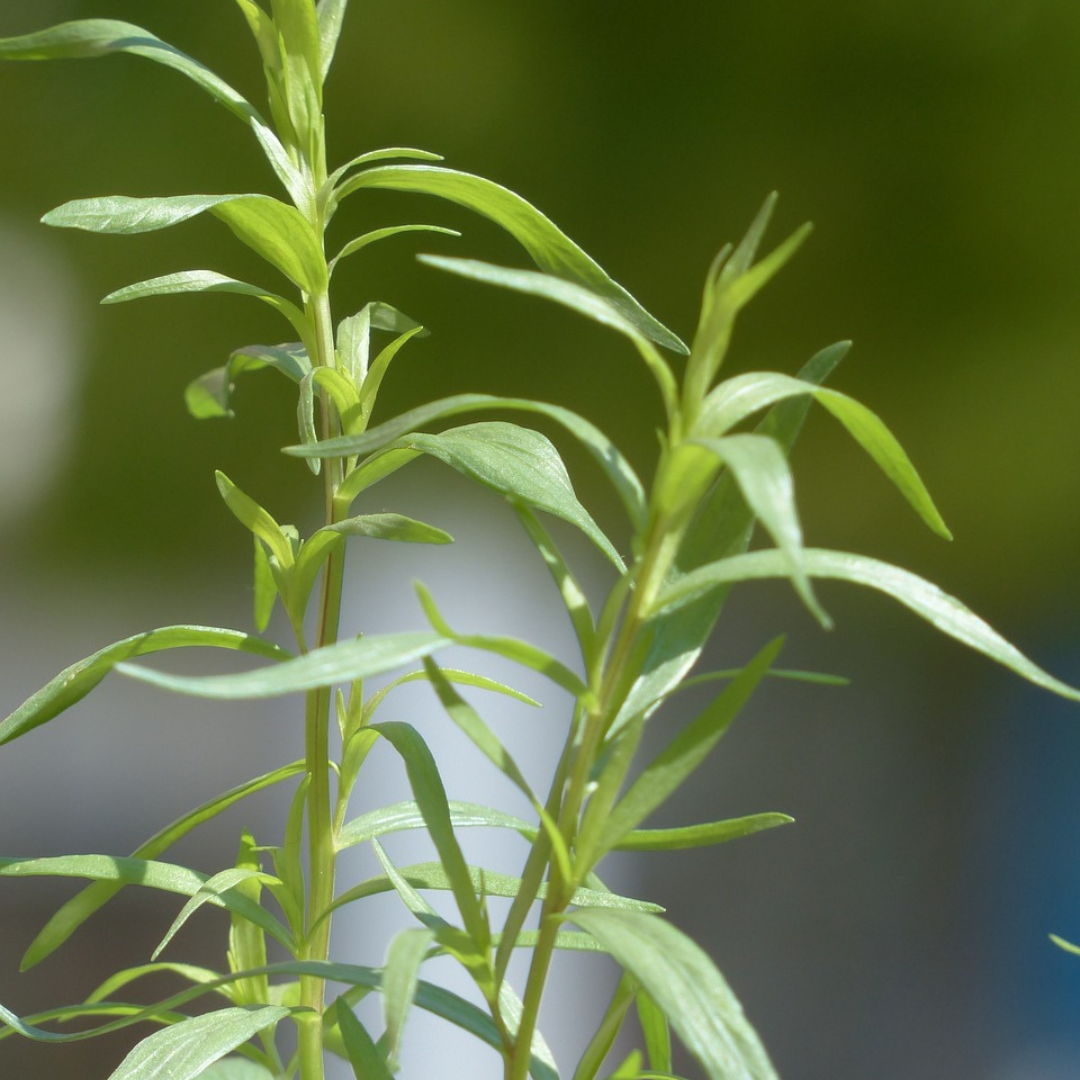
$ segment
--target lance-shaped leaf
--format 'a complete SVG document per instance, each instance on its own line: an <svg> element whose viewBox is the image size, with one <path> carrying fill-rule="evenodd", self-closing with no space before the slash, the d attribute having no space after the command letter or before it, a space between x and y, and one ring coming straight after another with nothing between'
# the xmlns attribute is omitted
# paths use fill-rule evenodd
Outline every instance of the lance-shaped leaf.
<svg viewBox="0 0 1080 1080"><path fill-rule="evenodd" d="M468 935L481 950L487 947L490 935L467 865L454 833L447 797L436 764L426 743L412 726L400 722L388 722L372 727L394 747L404 761L410 785L444 869Z"/></svg>
<svg viewBox="0 0 1080 1080"><path fill-rule="evenodd" d="M248 1059L237 1057L231 1057L220 1060L199 1074L198 1080L275 1080L274 1074L269 1071L266 1067Z"/></svg>
<svg viewBox="0 0 1080 1080"><path fill-rule="evenodd" d="M700 715L679 733L635 781L607 818L598 846L598 857L615 846L643 820L665 802L704 761L715 747L764 676L780 651L783 640L777 639L765 647Z"/></svg>
<svg viewBox="0 0 1080 1080"><path fill-rule="evenodd" d="M185 390L185 402L191 415L197 419L234 416L229 404L237 378L245 372L271 368L280 372L295 383L300 384L312 369L307 349L300 343L288 343L275 346L249 345L233 352L226 365L212 370L192 381Z"/></svg>
<svg viewBox="0 0 1080 1080"><path fill-rule="evenodd" d="M788 560L793 584L806 605L824 627L831 627L831 621L814 597L802 560L802 532L796 508L792 475L784 452L776 441L764 435L749 433L694 441L716 456L731 470L748 506Z"/></svg>
<svg viewBox="0 0 1080 1080"><path fill-rule="evenodd" d="M399 1053L406 1018L414 1003L419 983L419 970L436 935L429 928L417 928L403 931L394 936L388 948L383 970L382 992L388 1049L388 1061L394 1068Z"/></svg>
<svg viewBox="0 0 1080 1080"><path fill-rule="evenodd" d="M259 114L246 99L201 63L137 25L110 19L89 19L64 23L45 30L14 38L0 39L0 59L15 60L33 60L71 58L91 58L119 52L131 53L157 62L181 72L241 119L249 122Z"/></svg>
<svg viewBox="0 0 1080 1080"><path fill-rule="evenodd" d="M343 998L338 998L334 1007L334 1013L347 1055L357 1080L392 1080L393 1075L390 1070L387 1063L369 1034Z"/></svg>
<svg viewBox="0 0 1080 1080"><path fill-rule="evenodd" d="M425 820L417 802L413 800L407 800L360 815L343 826L338 835L338 849L341 850L394 832L426 828ZM511 829L530 839L536 835L536 827L513 815L477 804L451 800L448 805L452 827L456 829L468 827L490 827Z"/></svg>
<svg viewBox="0 0 1080 1080"><path fill-rule="evenodd" d="M1055 678L1031 661L961 602L924 579L893 565L864 556L812 548L804 551L805 566L811 577L842 580L876 589L891 596L946 634L1008 668L1029 681L1064 697L1080 701L1080 691ZM672 583L659 599L663 605L680 605L719 585L784 576L782 555L776 551L757 551L721 560L692 572Z"/></svg>
<svg viewBox="0 0 1080 1080"><path fill-rule="evenodd" d="M486 411L494 409L519 410L543 415L559 423L578 439L605 472L622 499L636 527L644 527L647 511L643 487L634 470L610 440L590 422L563 407L527 399L507 398L478 394L462 394L417 407L363 434L322 441L312 446L287 447L285 453L303 457L340 457L372 454L394 443L401 437L431 422L469 411Z"/></svg>
<svg viewBox="0 0 1080 1080"><path fill-rule="evenodd" d="M348 242L334 258L330 260L329 267L332 274L338 263L342 260L362 250L371 244L395 236L415 232L427 232L456 237L461 237L460 231L440 226L421 224L390 226L370 231Z"/></svg>
<svg viewBox="0 0 1080 1080"><path fill-rule="evenodd" d="M281 696L371 677L415 661L453 643L441 635L429 632L403 632L341 642L315 650L270 668L229 675L193 676L177 676L131 664L118 665L123 674L174 692L225 700L255 699Z"/></svg>
<svg viewBox="0 0 1080 1080"><path fill-rule="evenodd" d="M224 502L237 519L268 547L284 570L292 566L294 559L293 547L285 532L272 515L242 491L220 470L215 473L217 486Z"/></svg>
<svg viewBox="0 0 1080 1080"><path fill-rule="evenodd" d="M463 172L425 165L387 165L366 170L345 181L338 189L332 201L333 206L350 194L363 188L378 188L430 194L465 207L492 220L512 235L525 249L541 269L553 275L579 284L605 298L648 338L665 347L684 354L688 351L680 339L646 311L625 289L612 280L598 264L532 205L511 191L489 180Z"/></svg>
<svg viewBox="0 0 1080 1080"><path fill-rule="evenodd" d="M670 368L641 331L610 299L574 282L535 271L506 268L473 260L420 255L420 261L459 275L550 300L621 333L633 343L658 384L669 418L673 420L677 407L677 385Z"/></svg>
<svg viewBox="0 0 1080 1080"><path fill-rule="evenodd" d="M650 851L681 850L724 843L782 825L791 823L795 820L786 814L776 813L764 813L696 825L652 830L634 830L623 835L613 847L617 850Z"/></svg>
<svg viewBox="0 0 1080 1080"><path fill-rule="evenodd" d="M578 527L608 558L621 572L625 569L621 557L578 499L560 456L549 440L538 432L511 424L496 421L475 423L435 434L416 433L401 440L401 447L433 456L460 472L510 499L554 515Z"/></svg>
<svg viewBox="0 0 1080 1080"><path fill-rule="evenodd" d="M192 897L202 889L209 876L178 865L151 860L97 855L72 855L37 859L0 858L0 877L70 877L127 885L136 885ZM209 903L237 913L263 929L290 950L296 945L288 931L272 914L234 890L210 897Z"/></svg>
<svg viewBox="0 0 1080 1080"><path fill-rule="evenodd" d="M787 399L809 394L838 419L867 452L933 531L950 540L951 535L903 448L876 414L847 395L778 373L759 372L737 376L722 383L707 398L697 428L697 434L707 438L717 438L754 412Z"/></svg>
<svg viewBox="0 0 1080 1080"><path fill-rule="evenodd" d="M275 660L283 660L291 656L286 650L254 636L237 631L188 625L178 625L145 632L115 643L65 669L0 723L0 746L55 717L83 698L120 662L136 657L168 649L199 646L238 650Z"/></svg>
<svg viewBox="0 0 1080 1080"><path fill-rule="evenodd" d="M219 795L179 818L153 836L132 853L133 858L148 860L154 859L199 825L211 819L248 796L305 771L303 761L282 767ZM55 913L28 948L21 962L21 970L28 970L49 955L71 936L78 927L120 891L123 883L95 882L82 890Z"/></svg>
<svg viewBox="0 0 1080 1080"><path fill-rule="evenodd" d="M282 297L259 287L209 270L190 270L157 277L124 287L109 294L102 299L101 304L115 304L148 297L192 293L211 293L220 292L251 296L261 300L280 312L302 336L307 336L310 330L304 313L294 304Z"/></svg>
<svg viewBox="0 0 1080 1080"><path fill-rule="evenodd" d="M728 587L721 586L692 604L650 621L650 638L641 674L619 713L616 728L640 711L654 709L680 681L697 659L723 606ZM724 472L691 520L676 557L678 569L686 572L721 557L747 550L756 520L729 471ZM808 393L776 404L757 427L757 433L773 438L789 454L799 434L813 399ZM847 341L827 347L813 356L799 373L801 380L817 385L825 380L851 347Z"/></svg>
<svg viewBox="0 0 1080 1080"><path fill-rule="evenodd" d="M603 946L642 986L666 1016L688 1050L699 1061L710 1080L779 1080L759 1039L730 988L711 960L691 939L657 916L636 912L597 910L575 911L568 917L595 937Z"/></svg>
<svg viewBox="0 0 1080 1080"><path fill-rule="evenodd" d="M347 7L348 0L319 0L317 12L321 60L320 72L322 80L325 82L336 52Z"/></svg>
<svg viewBox="0 0 1080 1080"><path fill-rule="evenodd" d="M392 306L381 302L372 302L367 304L356 314L341 321L338 326L337 341L338 361L357 387L361 387L368 373L371 331L376 330L390 331L400 335L412 331L423 332L423 326Z"/></svg>
<svg viewBox="0 0 1080 1080"><path fill-rule="evenodd" d="M307 292L314 293L325 289L328 281L325 262L313 228L296 208L262 194L227 194L148 197L111 196L71 201L45 214L42 219L45 224L107 234L136 234L170 227L209 211L229 225L235 235Z"/></svg>
<svg viewBox="0 0 1080 1080"><path fill-rule="evenodd" d="M196 1080L207 1067L289 1015L289 1009L273 1006L264 1006L259 1008L232 1008L191 1018L154 1033L138 1044L108 1080Z"/></svg>

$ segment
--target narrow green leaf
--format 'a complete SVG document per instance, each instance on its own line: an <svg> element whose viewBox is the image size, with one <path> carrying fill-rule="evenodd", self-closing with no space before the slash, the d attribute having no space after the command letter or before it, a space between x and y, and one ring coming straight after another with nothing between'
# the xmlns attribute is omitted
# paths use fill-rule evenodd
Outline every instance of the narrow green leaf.
<svg viewBox="0 0 1080 1080"><path fill-rule="evenodd" d="M198 1080L276 1080L275 1076L266 1067L245 1058L234 1057L220 1060L198 1075Z"/></svg>
<svg viewBox="0 0 1080 1080"><path fill-rule="evenodd" d="M664 909L653 903L583 886L577 888L571 902L582 907L659 912ZM516 898L523 879L485 868L470 866L468 870L474 895L493 897ZM400 868L398 872L403 880L415 890L451 891L450 879L439 862L423 862ZM333 911L367 897L393 891L394 885L386 874L381 874L360 883L338 896L329 910L319 914L319 922ZM541 881L532 899L542 899L546 896L547 884Z"/></svg>
<svg viewBox="0 0 1080 1080"><path fill-rule="evenodd" d="M637 778L609 816L598 844L597 858L620 843L627 834L668 799L703 762L715 747L774 661L783 643L782 637L767 645L699 716L682 730Z"/></svg>
<svg viewBox="0 0 1080 1080"><path fill-rule="evenodd" d="M197 985L203 985L219 982L223 977L220 973L212 970L187 964L167 962L155 962L127 969L112 975L87 996L86 1003L106 1002L119 990L133 982L145 977L163 973L175 974ZM219 987L223 993L225 988Z"/></svg>
<svg viewBox="0 0 1080 1080"><path fill-rule="evenodd" d="M387 165L366 170L344 182L334 195L334 205L353 192L365 188L380 188L429 194L463 206L493 221L511 234L525 249L541 269L552 275L577 283L607 299L645 336L663 346L684 354L688 351L679 338L656 320L624 289L611 279L598 264L533 206L511 191L481 177L453 170L425 165Z"/></svg>
<svg viewBox="0 0 1080 1080"><path fill-rule="evenodd" d="M615 724L616 728L641 711L651 711L664 700L696 661L722 608L729 587L721 586L689 605L651 620L651 637L641 674L625 701ZM675 559L678 569L686 572L722 557L746 551L754 531L754 517L729 472L723 472L691 521ZM778 402L759 424L755 432L773 438L790 454L814 399L808 394ZM816 385L827 379L851 346L843 341L819 351L801 368L799 379Z"/></svg>
<svg viewBox="0 0 1080 1080"><path fill-rule="evenodd" d="M209 208L214 215L224 221L238 238L279 270L301 289L310 294L324 292L328 284L328 272L319 241L312 226L297 208L265 195L247 195L220 201Z"/></svg>
<svg viewBox="0 0 1080 1080"><path fill-rule="evenodd" d="M321 61L320 72L322 81L325 82L334 58L339 41L343 22L349 0L319 0L317 11Z"/></svg>
<svg viewBox="0 0 1080 1080"><path fill-rule="evenodd" d="M539 1028L534 1028L530 1049L531 1055L530 1071L538 1078L542 1076L546 1080L560 1080L554 1056ZM498 998L500 1012L512 1037L517 1037L524 1005L513 990L508 981L504 980L499 987Z"/></svg>
<svg viewBox="0 0 1080 1080"><path fill-rule="evenodd" d="M699 1061L710 1080L779 1080L757 1035L723 977L706 954L675 927L656 916L638 912L591 910L575 911L568 917L599 940L602 945L645 989L666 1016L691 1054Z"/></svg>
<svg viewBox="0 0 1080 1080"><path fill-rule="evenodd" d="M200 907L243 883L254 880L262 884L281 885L280 881L276 878L252 869L241 867L234 867L222 871L208 878L183 907L151 955L151 960L156 961L175 935Z"/></svg>
<svg viewBox="0 0 1080 1080"><path fill-rule="evenodd" d="M605 472L622 499L636 528L643 528L647 517L647 506L643 487L635 472L611 441L590 422L560 406L523 399L477 394L462 394L418 407L362 434L323 441L312 447L298 446L286 448L284 452L297 456L339 457L372 454L387 447L422 425L464 412L496 409L519 410L540 414L558 422L579 440Z"/></svg>
<svg viewBox="0 0 1080 1080"><path fill-rule="evenodd" d="M414 1003L419 983L420 968L435 937L434 932L426 927L401 931L391 940L384 965L382 977L382 993L387 1041L387 1061L391 1070L396 1070L406 1018Z"/></svg>
<svg viewBox="0 0 1080 1080"><path fill-rule="evenodd" d="M447 430L436 435L417 433L400 440L402 446L437 458L463 474L507 497L552 514L578 527L608 558L621 573L625 568L621 556L578 500L564 465L556 449L546 437L530 429L498 421L477 423Z"/></svg>
<svg viewBox="0 0 1080 1080"><path fill-rule="evenodd" d="M337 522L318 531L344 535L403 542L441 545L453 542L453 538L443 530L406 516L394 513L373 513L354 517Z"/></svg>
<svg viewBox="0 0 1080 1080"><path fill-rule="evenodd" d="M244 493L220 470L215 475L219 491L226 505L238 520L256 536L265 543L284 569L291 567L294 557L292 546L281 527L269 512Z"/></svg>
<svg viewBox="0 0 1080 1080"><path fill-rule="evenodd" d="M925 487L902 447L877 415L847 395L778 373L758 372L734 377L720 384L707 398L698 425L700 434L715 439L756 411L789 398L809 394L838 419L875 462L932 530L949 540L951 536Z"/></svg>
<svg viewBox="0 0 1080 1080"><path fill-rule="evenodd" d="M0 60L35 60L65 58L90 58L117 52L126 52L155 61L184 74L237 116L249 123L259 115L246 99L201 63L137 25L110 19L89 19L63 23L46 30L19 37L0 39Z"/></svg>
<svg viewBox="0 0 1080 1080"><path fill-rule="evenodd" d="M826 629L831 627L831 621L815 598L802 560L803 540L795 502L793 478L784 453L775 440L761 434L745 433L714 439L702 439L695 442L717 456L731 471L750 509L773 539L788 560L793 584L810 611Z"/></svg>
<svg viewBox="0 0 1080 1080"><path fill-rule="evenodd" d="M121 661L167 649L198 646L233 649L280 661L291 655L279 647L254 636L237 631L185 625L157 629L133 636L108 646L64 670L0 723L0 745L7 743L57 716L84 697Z"/></svg>
<svg viewBox="0 0 1080 1080"><path fill-rule="evenodd" d="M681 850L724 843L751 835L757 832L794 822L793 817L778 813L764 813L698 825L654 830L634 830L624 835L614 846L618 850L653 851Z"/></svg>
<svg viewBox="0 0 1080 1080"><path fill-rule="evenodd" d="M154 859L199 825L211 819L250 795L275 785L304 771L304 762L299 761L260 776L212 799L179 818L150 838L132 853L132 858L148 860ZM84 889L61 907L31 943L22 960L21 970L28 970L49 955L69 938L75 930L122 888L122 883L95 882Z"/></svg>
<svg viewBox="0 0 1080 1080"><path fill-rule="evenodd" d="M807 571L812 577L844 580L879 590L891 596L946 634L1008 668L1029 681L1064 697L1080 701L1080 691L1056 679L1031 661L958 600L950 596L931 583L905 570L868 557L819 549L805 549ZM661 598L666 605L681 603L718 584L783 576L779 569L782 564L776 551L756 551L716 562L684 576L671 585Z"/></svg>
<svg viewBox="0 0 1080 1080"><path fill-rule="evenodd" d="M358 816L343 826L338 835L338 849L341 850L391 833L427 827L416 800L408 800L374 810ZM536 835L537 829L523 820L498 810L472 803L451 800L448 805L453 829L472 827L487 827L513 829L529 840Z"/></svg>
<svg viewBox="0 0 1080 1080"><path fill-rule="evenodd" d="M661 1073L670 1073L672 1069L672 1050L669 1024L667 1018L646 991L639 989L636 1002L636 1009L645 1045L650 1071Z"/></svg>
<svg viewBox="0 0 1080 1080"><path fill-rule="evenodd" d="M410 785L444 869L467 933L481 948L485 947L490 935L466 862L454 834L447 797L436 764L426 743L414 728L402 722L387 722L372 727L395 748L404 761Z"/></svg>
<svg viewBox="0 0 1080 1080"><path fill-rule="evenodd" d="M43 223L56 227L73 228L98 233L127 235L159 230L186 221L222 203L237 199L261 197L252 195L227 194L223 195L192 195L157 197L136 197L118 196L98 197L70 201L45 214L42 219Z"/></svg>
<svg viewBox="0 0 1080 1080"><path fill-rule="evenodd" d="M613 1046L627 1014L636 997L637 985L632 977L624 973L617 986L607 1009L596 1032L581 1057L577 1068L572 1080L594 1080Z"/></svg>
<svg viewBox="0 0 1080 1080"><path fill-rule="evenodd" d="M225 700L253 699L281 696L373 676L417 660L453 643L440 635L426 632L403 632L338 643L283 662L273 668L265 668L233 675L198 676L192 677L177 676L130 664L119 665L123 674L175 692Z"/></svg>
<svg viewBox="0 0 1080 1080"><path fill-rule="evenodd" d="M270 0L274 21L283 40L286 52L290 56L294 55L302 59L307 69L307 81L321 86L323 77L321 55L321 27L316 12L315 0Z"/></svg>
<svg viewBox="0 0 1080 1080"><path fill-rule="evenodd" d="M452 683L474 687L505 695L523 703L539 708L542 704L530 696L489 677L457 669L441 668L443 676ZM365 721L370 718L387 695L399 686L410 682L429 679L425 670L417 670L401 676L382 687L370 696L363 709Z"/></svg>
<svg viewBox="0 0 1080 1080"><path fill-rule="evenodd" d="M111 1075L109 1080L196 1080L206 1068L262 1031L288 1016L289 1009L271 1006L250 1009L232 1008L192 1018L154 1033L138 1044Z"/></svg>
<svg viewBox="0 0 1080 1080"><path fill-rule="evenodd" d="M368 374L371 331L376 329L401 334L411 332L426 333L420 324L391 305L380 302L372 302L367 304L357 313L341 321L338 326L337 339L338 360L357 388L361 388Z"/></svg>
<svg viewBox="0 0 1080 1080"><path fill-rule="evenodd" d="M441 226L422 224L385 227L367 232L347 243L337 255L331 259L329 266L331 275L342 260L362 250L371 244L395 236L415 232L425 232L458 237L462 236L459 231Z"/></svg>
<svg viewBox="0 0 1080 1080"><path fill-rule="evenodd" d="M234 416L229 406L236 379L245 372L272 368L280 372L295 383L300 384L311 371L311 364L306 347L300 343L288 343L275 346L249 345L233 352L227 365L211 370L190 383L185 391L185 401L190 414L197 419ZM304 330L308 329L305 321Z"/></svg>
<svg viewBox="0 0 1080 1080"><path fill-rule="evenodd" d="M0 858L0 877L38 877L43 876L80 878L123 885L137 885L192 897L201 890L210 876L178 865L144 859L98 855L71 855L57 857L34 859ZM237 913L263 929L290 950L295 946L291 936L284 926L268 912L234 889L209 898L210 903Z"/></svg>
<svg viewBox="0 0 1080 1080"><path fill-rule="evenodd" d="M337 1022L349 1060L357 1080L393 1080L393 1076L385 1060L369 1034L342 997L335 1002L334 1010Z"/></svg>

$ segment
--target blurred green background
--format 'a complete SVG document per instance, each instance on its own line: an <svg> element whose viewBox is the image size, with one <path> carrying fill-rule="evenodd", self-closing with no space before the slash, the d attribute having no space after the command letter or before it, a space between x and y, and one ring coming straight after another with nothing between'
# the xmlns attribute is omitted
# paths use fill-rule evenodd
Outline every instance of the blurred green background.
<svg viewBox="0 0 1080 1080"><path fill-rule="evenodd" d="M817 224L809 243L740 320L729 368L793 371L817 348L846 337L856 345L833 383L879 411L909 450L957 538L951 546L932 538L848 438L820 416L809 426L795 466L808 541L873 554L915 569L962 598L1036 657L1077 678L1080 510L1080 7L1072 0L862 0L646 3L355 0L327 96L336 159L385 145L421 146L514 189L546 212L652 311L685 338L693 332L704 272L720 244L739 237L769 190L781 191L773 243L807 218ZM210 477L217 466L275 505L294 506L310 496L306 469L275 452L294 438L292 390L266 374L241 384L237 420L193 427L181 404L184 385L240 345L280 334L266 310L233 297L176 298L98 310L94 301L117 286L175 270L202 266L273 285L265 269L211 220L128 240L50 233L32 224L48 209L74 196L274 190L254 143L236 121L176 74L128 58L0 68L0 260L11 287L35 275L64 291L38 310L3 308L5 403L12 416L37 417L29 437L0 439L10 475L26 479L57 445L65 451L0 519L8 577L24 584L88 573L103 581L196 581L235 591L229 573L246 573L248 547L235 539ZM600 424L645 471L653 461L658 410L647 379L623 342L558 310L417 267L409 240L343 265L336 304L341 316L376 298L398 305L434 332L401 358L382 391L383 415L452 392L476 390L558 400ZM986 669L881 604L825 594L843 629L822 643L793 605L768 626L801 630L806 652L834 670L860 666L902 686L904 663L916 665L905 759L926 763L922 780L950 824L975 761L995 734L1035 722L1038 705L1016 704L1009 718L980 715L1015 691L1013 682L978 685ZM104 16L139 22L201 59L260 102L262 78L235 6L225 0L0 0L0 34L15 34L68 18ZM409 219L458 226L464 237L422 239L419 248L522 265L525 257L491 225L427 199L358 195L341 215L340 235ZM35 328L54 330L59 310L82 332L53 402L34 399L46 375L28 362ZM846 1076L840 1056L810 1067L788 1049L793 1077ZM568 451L586 498L615 513L591 471Z"/></svg>

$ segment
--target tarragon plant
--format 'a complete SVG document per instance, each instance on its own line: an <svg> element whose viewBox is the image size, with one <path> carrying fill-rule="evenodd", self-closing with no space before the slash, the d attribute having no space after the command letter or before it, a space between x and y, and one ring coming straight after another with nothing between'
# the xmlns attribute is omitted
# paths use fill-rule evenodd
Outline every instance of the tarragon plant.
<svg viewBox="0 0 1080 1080"><path fill-rule="evenodd" d="M491 181L443 166L435 154L406 147L369 151L331 168L324 135L323 88L342 32L347 0L235 0L262 59L268 95L267 116L204 65L139 26L108 19L81 20L0 42L0 59L31 60L129 53L166 65L190 79L250 130L279 180L283 192L77 199L45 215L48 225L107 233L146 233L210 213L276 271L276 291L207 269L187 269L113 291L105 304L178 293L227 292L257 298L285 324L288 343L245 345L187 389L187 406L195 418L227 417L234 383L244 373L271 368L297 387L298 437L285 451L319 479L325 514L323 526L304 537L221 473L217 489L254 543L255 632L186 625L149 630L113 644L67 668L0 723L0 744L20 737L74 706L113 670L170 691L227 700L303 694L303 757L202 804L156 833L130 855L0 859L1 876L57 875L90 882L53 916L27 949L24 967L42 962L125 885L140 885L186 898L158 953L196 909L208 904L226 912L229 944L220 971L157 960L116 974L81 1002L23 1019L0 1007L0 1035L61 1042L148 1023L152 1028L112 1073L112 1080L321 1080L327 1053L345 1058L362 1080L385 1080L396 1072L407 1013L423 1007L489 1044L507 1080L557 1080L556 1060L536 1025L552 960L559 949L605 953L623 972L609 1003L597 1009L594 1035L570 1073L574 1080L672 1077L672 1029L712 1080L772 1080L774 1067L731 991L708 957L649 903L615 895L599 877L601 861L614 850L658 851L718 844L788 821L777 813L664 829L641 827L708 756L760 681L777 670L778 639L739 669L713 674L725 684L713 701L648 762L637 761L644 728L687 679L734 583L785 577L821 624L829 621L813 591L816 578L842 579L886 592L943 631L1052 691L1079 696L1026 659L963 605L911 573L869 558L804 546L786 458L813 401L842 424L935 533L949 533L905 452L875 413L824 383L848 348L844 342L819 351L797 375L757 372L717 380L737 315L803 243L803 228L760 259L757 254L774 201L770 198L740 243L722 249L706 276L699 323L687 348L529 202ZM655 382L665 416L656 471L647 485L596 425L557 404L474 393L423 403L398 416L382 415L378 392L399 352L425 330L419 321L378 298L340 299L351 313L338 320L330 303L336 267L386 239L439 225L387 226L330 246L331 224L342 202L374 189L418 193L455 203L498 224L520 243L536 268L505 268L459 258L421 257L440 270L556 302L621 334ZM431 525L394 513L358 512L369 488L425 454L504 496L551 574L580 651L570 666L527 642L454 629L441 614L435 597L418 588L427 629L338 640L346 543L351 536L436 544L451 538ZM441 668L436 656L450 645L499 656L544 675L570 704L549 734L563 748L546 788L515 761L460 688L517 694L485 675ZM241 800L276 784L294 791L283 835L271 844L244 832L235 864L209 875L163 860L171 844ZM528 821L489 806L449 801L424 733L449 721L532 805ZM579 501L555 445L536 430L489 416L534 415L590 453L621 500L633 539L620 551ZM393 890L416 923L373 949L368 966L333 959L330 936L335 911ZM380 738L401 755L413 800L350 818L365 759ZM594 610L544 520L547 515L577 527L611 563L614 584ZM237 674L181 678L133 662L153 652L192 646L236 650L261 662ZM507 829L522 840L520 877L466 863L457 831L470 825ZM396 867L381 844L387 834L423 827L438 854L433 862ZM412 723L381 720L383 703L405 682L428 682L431 706ZM476 986L471 1000L421 978L428 959L454 957ZM338 881L338 853L370 844L383 871L367 881ZM181 987L164 1001L139 1002L139 980L160 971L174 974ZM289 648L262 636L279 601L296 636ZM640 1047L609 1063L617 1033L635 1016ZM354 1006L373 992L382 998L380 1030L362 1024ZM514 950L528 950L528 975L516 988L506 976ZM424 893L451 896L455 915L439 915ZM493 916L492 896L509 899L501 922ZM769 546L747 550L757 524Z"/></svg>

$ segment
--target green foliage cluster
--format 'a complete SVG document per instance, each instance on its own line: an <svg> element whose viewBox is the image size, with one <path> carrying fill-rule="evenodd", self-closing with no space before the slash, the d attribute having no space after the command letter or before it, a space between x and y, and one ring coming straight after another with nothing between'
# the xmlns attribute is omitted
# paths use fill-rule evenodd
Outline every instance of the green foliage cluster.
<svg viewBox="0 0 1080 1080"><path fill-rule="evenodd" d="M405 147L368 152L329 169L321 97L346 17L346 0L236 0L265 68L270 119L205 66L140 27L110 19L83 20L0 42L0 59L28 60L130 53L168 66L188 77L250 129L288 198L256 193L78 200L46 214L48 225L117 234L148 232L211 213L280 275L282 293L202 268L182 271L119 289L105 303L179 293L228 292L259 299L285 320L294 342L245 345L187 389L188 410L197 418L228 416L235 380L259 369L275 370L297 387L297 442L285 452L303 460L322 485L325 522L305 538L219 472L219 494L254 542L255 633L196 626L163 627L118 642L69 667L0 723L0 745L37 728L79 701L113 670L175 692L228 700L304 694L304 758L225 793L160 830L129 857L0 858L0 877L51 875L90 881L50 919L26 952L24 967L43 961L125 885L140 885L187 898L149 963L117 973L82 1002L23 1019L0 1007L0 1039L16 1034L48 1042L76 1040L146 1022L155 1025L112 1074L112 1080L322 1080L327 1053L344 1057L363 1080L396 1073L407 1015L413 1007L429 1010L493 1047L508 1080L557 1080L559 1068L537 1022L553 955L561 949L606 953L624 973L573 1073L573 1080L671 1080L673 1030L712 1080L773 1080L775 1069L728 986L709 958L647 902L614 894L598 874L603 857L616 850L669 850L723 843L791 820L777 813L656 830L642 826L705 761L765 676L801 676L776 667L779 638L738 671L715 673L726 684L712 702L650 761L637 760L647 722L687 681L733 584L763 578L786 578L823 626L830 622L813 589L816 578L842 579L884 591L945 632L1053 692L1080 697L1025 658L962 604L909 572L866 557L804 546L787 458L813 401L838 420L936 534L950 535L907 455L876 414L824 383L847 350L845 342L819 351L796 376L761 371L717 381L737 315L801 245L806 228L758 258L774 200L769 198L741 242L723 249L708 272L693 343L688 348L529 202L491 181L437 164L437 155ZM647 485L597 426L557 404L476 393L430 402L376 423L380 387L402 349L427 332L420 322L378 299L335 322L330 291L336 265L386 239L441 227L413 223L367 231L328 255L327 230L342 201L376 188L431 195L485 216L517 240L538 269L505 268L458 258L422 257L436 269L550 300L622 334L655 383L666 416L655 475ZM417 589L429 629L338 640L347 538L442 544L447 533L399 514L354 511L369 487L421 456L433 457L507 500L552 576L577 642L580 662L570 667L529 642L454 630L426 589ZM459 686L531 700L485 675L442 668L435 656L450 645L500 656L543 675L573 701L558 763L544 793L514 759ZM422 679L431 685L433 704L528 799L532 820L448 798L435 760L418 726L381 719L380 708L397 687ZM210 876L161 859L173 843L243 799L277 784L295 785L283 837L269 846L244 833L234 865ZM444 427L461 413L541 415L592 455L622 502L633 539L627 559L581 504L555 444L535 430L498 418ZM378 967L341 963L330 951L333 914L385 891L396 893L417 924L392 938ZM192 913L208 904L228 914L228 950L221 971L157 959ZM371 748L381 739L402 758L413 799L350 818L350 801ZM237 674L176 677L132 662L143 655L191 645L250 653L269 663ZM614 585L595 611L540 512L579 529L613 565ZM524 843L519 877L467 863L457 833L474 825L509 830ZM424 963L439 955L455 958L475 984L479 1005L421 978ZM437 860L396 867L380 841L417 827L428 832ZM370 844L383 872L340 888L337 855ZM146 1005L128 994L141 978L162 971L177 977L184 989ZM641 1046L613 1065L606 1060L625 1021L637 1017ZM296 636L292 651L262 637L279 601ZM353 1009L373 992L382 998L383 1030L369 1031ZM525 985L515 991L506 975L515 949L532 953ZM446 919L423 897L426 890L450 894L457 915ZM42 1025L89 1019L98 1025L73 1032ZM494 921L488 897L511 901L502 923ZM296 1051L287 1057L279 1028L294 1026ZM747 550L757 524L773 546ZM288 959L269 962L268 936ZM373 691L367 680L402 671ZM686 357L680 370L660 350ZM328 1002L328 983L347 987Z"/></svg>

